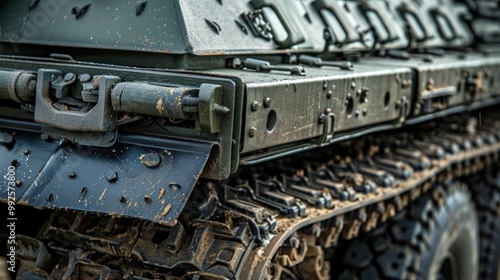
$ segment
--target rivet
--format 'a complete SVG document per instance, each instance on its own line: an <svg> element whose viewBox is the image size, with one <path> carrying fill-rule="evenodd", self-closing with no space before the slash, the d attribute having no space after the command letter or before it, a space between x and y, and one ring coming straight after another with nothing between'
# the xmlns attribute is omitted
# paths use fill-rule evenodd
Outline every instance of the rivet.
<svg viewBox="0 0 500 280"><path fill-rule="evenodd" d="M53 199L53 194L52 193L50 194L46 197L46 201L49 202L51 202Z"/></svg>
<svg viewBox="0 0 500 280"><path fill-rule="evenodd" d="M169 182L169 187L174 191L176 191L180 189L181 187L179 184L171 182L170 184Z"/></svg>
<svg viewBox="0 0 500 280"><path fill-rule="evenodd" d="M351 89L355 89L356 85L355 81L353 80L351 83Z"/></svg>
<svg viewBox="0 0 500 280"><path fill-rule="evenodd" d="M362 110L363 116L365 116L367 115L367 108L365 108Z"/></svg>
<svg viewBox="0 0 500 280"><path fill-rule="evenodd" d="M359 110L356 110L355 112L355 116L356 118L359 117L360 113Z"/></svg>
<svg viewBox="0 0 500 280"><path fill-rule="evenodd" d="M150 168L155 168L159 166L161 162L161 159L159 155L155 153L150 153L148 154L144 154L140 156L140 159L142 163L146 166Z"/></svg>
<svg viewBox="0 0 500 280"><path fill-rule="evenodd" d="M151 203L152 201L152 200L149 196L145 196L144 199L146 203Z"/></svg>
<svg viewBox="0 0 500 280"><path fill-rule="evenodd" d="M264 100L264 107L269 108L271 105L271 99L268 97L267 96Z"/></svg>
<svg viewBox="0 0 500 280"><path fill-rule="evenodd" d="M16 180L15 184L16 184L17 187L20 187L22 185L22 181L20 180Z"/></svg>
<svg viewBox="0 0 500 280"><path fill-rule="evenodd" d="M260 107L260 103L256 101L253 101L251 105L251 110L254 111L258 111Z"/></svg>
<svg viewBox="0 0 500 280"><path fill-rule="evenodd" d="M123 196L122 195L119 199L119 202L124 203L126 202L126 198Z"/></svg>
<svg viewBox="0 0 500 280"><path fill-rule="evenodd" d="M30 151L29 149L25 149L25 151L24 149L22 153L25 155L27 155L31 152Z"/></svg>
<svg viewBox="0 0 500 280"><path fill-rule="evenodd" d="M74 179L76 177L76 173L73 171L72 171L68 173L68 177L72 179Z"/></svg>

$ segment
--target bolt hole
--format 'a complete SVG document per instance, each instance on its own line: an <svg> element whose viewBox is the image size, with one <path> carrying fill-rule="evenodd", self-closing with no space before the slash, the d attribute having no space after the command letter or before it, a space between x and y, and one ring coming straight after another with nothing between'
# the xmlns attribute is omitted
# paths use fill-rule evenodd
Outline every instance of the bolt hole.
<svg viewBox="0 0 500 280"><path fill-rule="evenodd" d="M389 108L391 96L390 97L390 93L388 90L385 94L384 101L384 109L387 111Z"/></svg>
<svg viewBox="0 0 500 280"><path fill-rule="evenodd" d="M347 105L346 112L349 116L350 115L353 113L354 107L354 102L353 98L348 98L347 101Z"/></svg>
<svg viewBox="0 0 500 280"><path fill-rule="evenodd" d="M275 128L277 120L277 115L275 111L276 110L271 110L268 114L266 126L266 128L268 132L272 132Z"/></svg>

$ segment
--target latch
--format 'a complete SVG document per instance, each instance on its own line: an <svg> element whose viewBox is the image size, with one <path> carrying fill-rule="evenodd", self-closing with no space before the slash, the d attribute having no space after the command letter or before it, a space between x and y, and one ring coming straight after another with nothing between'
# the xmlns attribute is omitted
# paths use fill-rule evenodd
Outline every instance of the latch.
<svg viewBox="0 0 500 280"><path fill-rule="evenodd" d="M142 82L124 82L116 85L111 94L111 99L112 107L117 111L169 118L180 120L194 120L198 122L200 132L215 133L220 132L220 124L222 115L229 113L229 108L222 105L222 88L220 85L206 84L202 84L198 87L190 87L154 85Z"/></svg>
<svg viewBox="0 0 500 280"><path fill-rule="evenodd" d="M290 59L291 63L295 62L304 64L309 66L318 67L326 66L333 67L337 67L341 69L342 70L347 70L351 71L354 70L354 66L352 62L348 61L346 61L338 63L331 61L323 61L321 58L308 55L300 55L299 57L294 59Z"/></svg>
<svg viewBox="0 0 500 280"><path fill-rule="evenodd" d="M36 96L35 121L46 125L43 129L46 134L55 138L69 139L80 144L99 146L112 146L116 141L116 111L111 107L110 96L112 87L120 81L120 77L112 76L97 76L91 77L86 74L78 76L72 72L64 74L59 70L42 69L38 70ZM85 93L90 93L94 96L90 98Z"/></svg>
<svg viewBox="0 0 500 280"><path fill-rule="evenodd" d="M330 39L335 38L335 44L340 47L351 43L356 42L362 41L362 35L349 20L344 9L334 0L316 0L313 4L319 12L324 22L327 26L327 33ZM332 13L331 18L337 20L342 30L341 31L345 34L341 37L337 34L328 17L328 13Z"/></svg>
<svg viewBox="0 0 500 280"><path fill-rule="evenodd" d="M377 41L381 44L385 44L397 40L399 37L397 31L388 15L380 6L375 3L371 1L362 1L359 7L361 11L363 11L364 15L369 23L370 23L374 31L374 35L379 39L375 41Z"/></svg>
<svg viewBox="0 0 500 280"><path fill-rule="evenodd" d="M319 117L318 122L324 126L323 133L319 140L319 144L327 144L333 139L335 124L335 115L332 113L330 108L326 108L325 113L322 113Z"/></svg>
<svg viewBox="0 0 500 280"><path fill-rule="evenodd" d="M244 60L242 64L238 65L238 63L235 63L235 67L242 67L255 70L258 72L283 71L288 72L293 75L298 75L302 76L305 75L305 71L303 67L299 66L280 66L272 65L270 62L262 60L250 58L248 58Z"/></svg>

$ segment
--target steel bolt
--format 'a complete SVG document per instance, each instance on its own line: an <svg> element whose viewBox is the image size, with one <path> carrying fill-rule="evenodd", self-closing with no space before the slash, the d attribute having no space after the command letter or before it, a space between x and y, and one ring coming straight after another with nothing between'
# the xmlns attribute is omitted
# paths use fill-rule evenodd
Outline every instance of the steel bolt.
<svg viewBox="0 0 500 280"><path fill-rule="evenodd" d="M267 108L271 106L271 99L267 97L264 99L264 107Z"/></svg>
<svg viewBox="0 0 500 280"><path fill-rule="evenodd" d="M25 155L27 155L31 152L30 151L29 149L25 149L25 151L24 149L22 153Z"/></svg>
<svg viewBox="0 0 500 280"><path fill-rule="evenodd" d="M68 177L72 179L74 179L76 177L76 173L72 171L68 173Z"/></svg>
<svg viewBox="0 0 500 280"><path fill-rule="evenodd" d="M145 196L144 199L146 203L151 203L152 201L152 200L149 196Z"/></svg>
<svg viewBox="0 0 500 280"><path fill-rule="evenodd" d="M358 110L355 111L355 116L356 118L359 117L360 113L360 111Z"/></svg>
<svg viewBox="0 0 500 280"><path fill-rule="evenodd" d="M363 116L366 116L367 114L367 108L364 108L362 111Z"/></svg>
<svg viewBox="0 0 500 280"><path fill-rule="evenodd" d="M22 185L22 181L20 180L16 180L15 184L16 184L17 187L20 187Z"/></svg>
<svg viewBox="0 0 500 280"><path fill-rule="evenodd" d="M252 112L253 111L258 111L260 107L260 103L256 101L253 101L251 105Z"/></svg>
<svg viewBox="0 0 500 280"><path fill-rule="evenodd" d="M91 76L88 74L82 74L78 76L78 80L83 83L85 82L89 82L91 80Z"/></svg>
<svg viewBox="0 0 500 280"><path fill-rule="evenodd" d="M119 202L124 203L126 202L126 198L123 196L122 195L119 199Z"/></svg>

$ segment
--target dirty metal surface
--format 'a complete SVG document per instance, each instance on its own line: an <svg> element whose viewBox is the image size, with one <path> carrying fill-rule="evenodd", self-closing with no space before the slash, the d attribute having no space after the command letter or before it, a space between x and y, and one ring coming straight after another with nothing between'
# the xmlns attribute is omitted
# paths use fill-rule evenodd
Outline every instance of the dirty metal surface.
<svg viewBox="0 0 500 280"><path fill-rule="evenodd" d="M1 145L2 155L0 166L6 169L10 165L16 166L16 174L19 184L16 193L18 203L38 207L85 211L146 219L160 223L173 222L181 212L209 156L213 143L207 142L191 142L162 139L150 139L147 146L125 143L139 138L127 139L109 149L74 145L61 141L46 141L30 133L16 132L13 141ZM0 199L5 200L8 194L3 189Z"/></svg>
<svg viewBox="0 0 500 280"><path fill-rule="evenodd" d="M328 142L334 133L378 123L390 122L401 123L409 114L413 77L410 69L401 67L388 67L372 65L360 65L354 62L354 69L350 71L326 66L321 68L303 66L307 76L296 76L278 72L261 73L250 70L216 70L217 72L232 75L237 75L246 83L246 102L245 107L246 115L243 128L243 153L293 142L323 136L319 141Z"/></svg>
<svg viewBox="0 0 500 280"><path fill-rule="evenodd" d="M189 138L195 141L208 141L219 142L219 151L212 153L213 163L205 169L203 176L216 179L224 179L237 170L239 155L238 151L239 147L240 122L235 122L234 118L240 118L242 113L243 87L240 80L236 77L223 76L215 74L208 76L201 73L182 71L174 71L163 69L143 69L105 65L98 65L90 63L70 63L63 61L52 60L38 61L30 59L14 59L3 57L0 61L0 68L24 69L35 72L41 69L55 69L65 74L72 73L77 76L87 74L94 76L109 75L120 77L122 82L147 81L152 84L170 85L176 87L180 85L192 87L199 87L205 83L220 85L222 89L221 105L228 107L230 112L221 115L220 126L221 130L218 134L200 133L194 129L174 130L176 127L161 127L156 130L143 126L136 129L122 126L117 129L122 133L126 132L133 134L181 137ZM75 132L62 131L51 129L61 136L71 138ZM88 136L90 142L97 139L86 132L77 134L81 136ZM6 104L0 103L0 107L5 108ZM24 111L17 108L17 114ZM113 137L113 141L118 140Z"/></svg>

